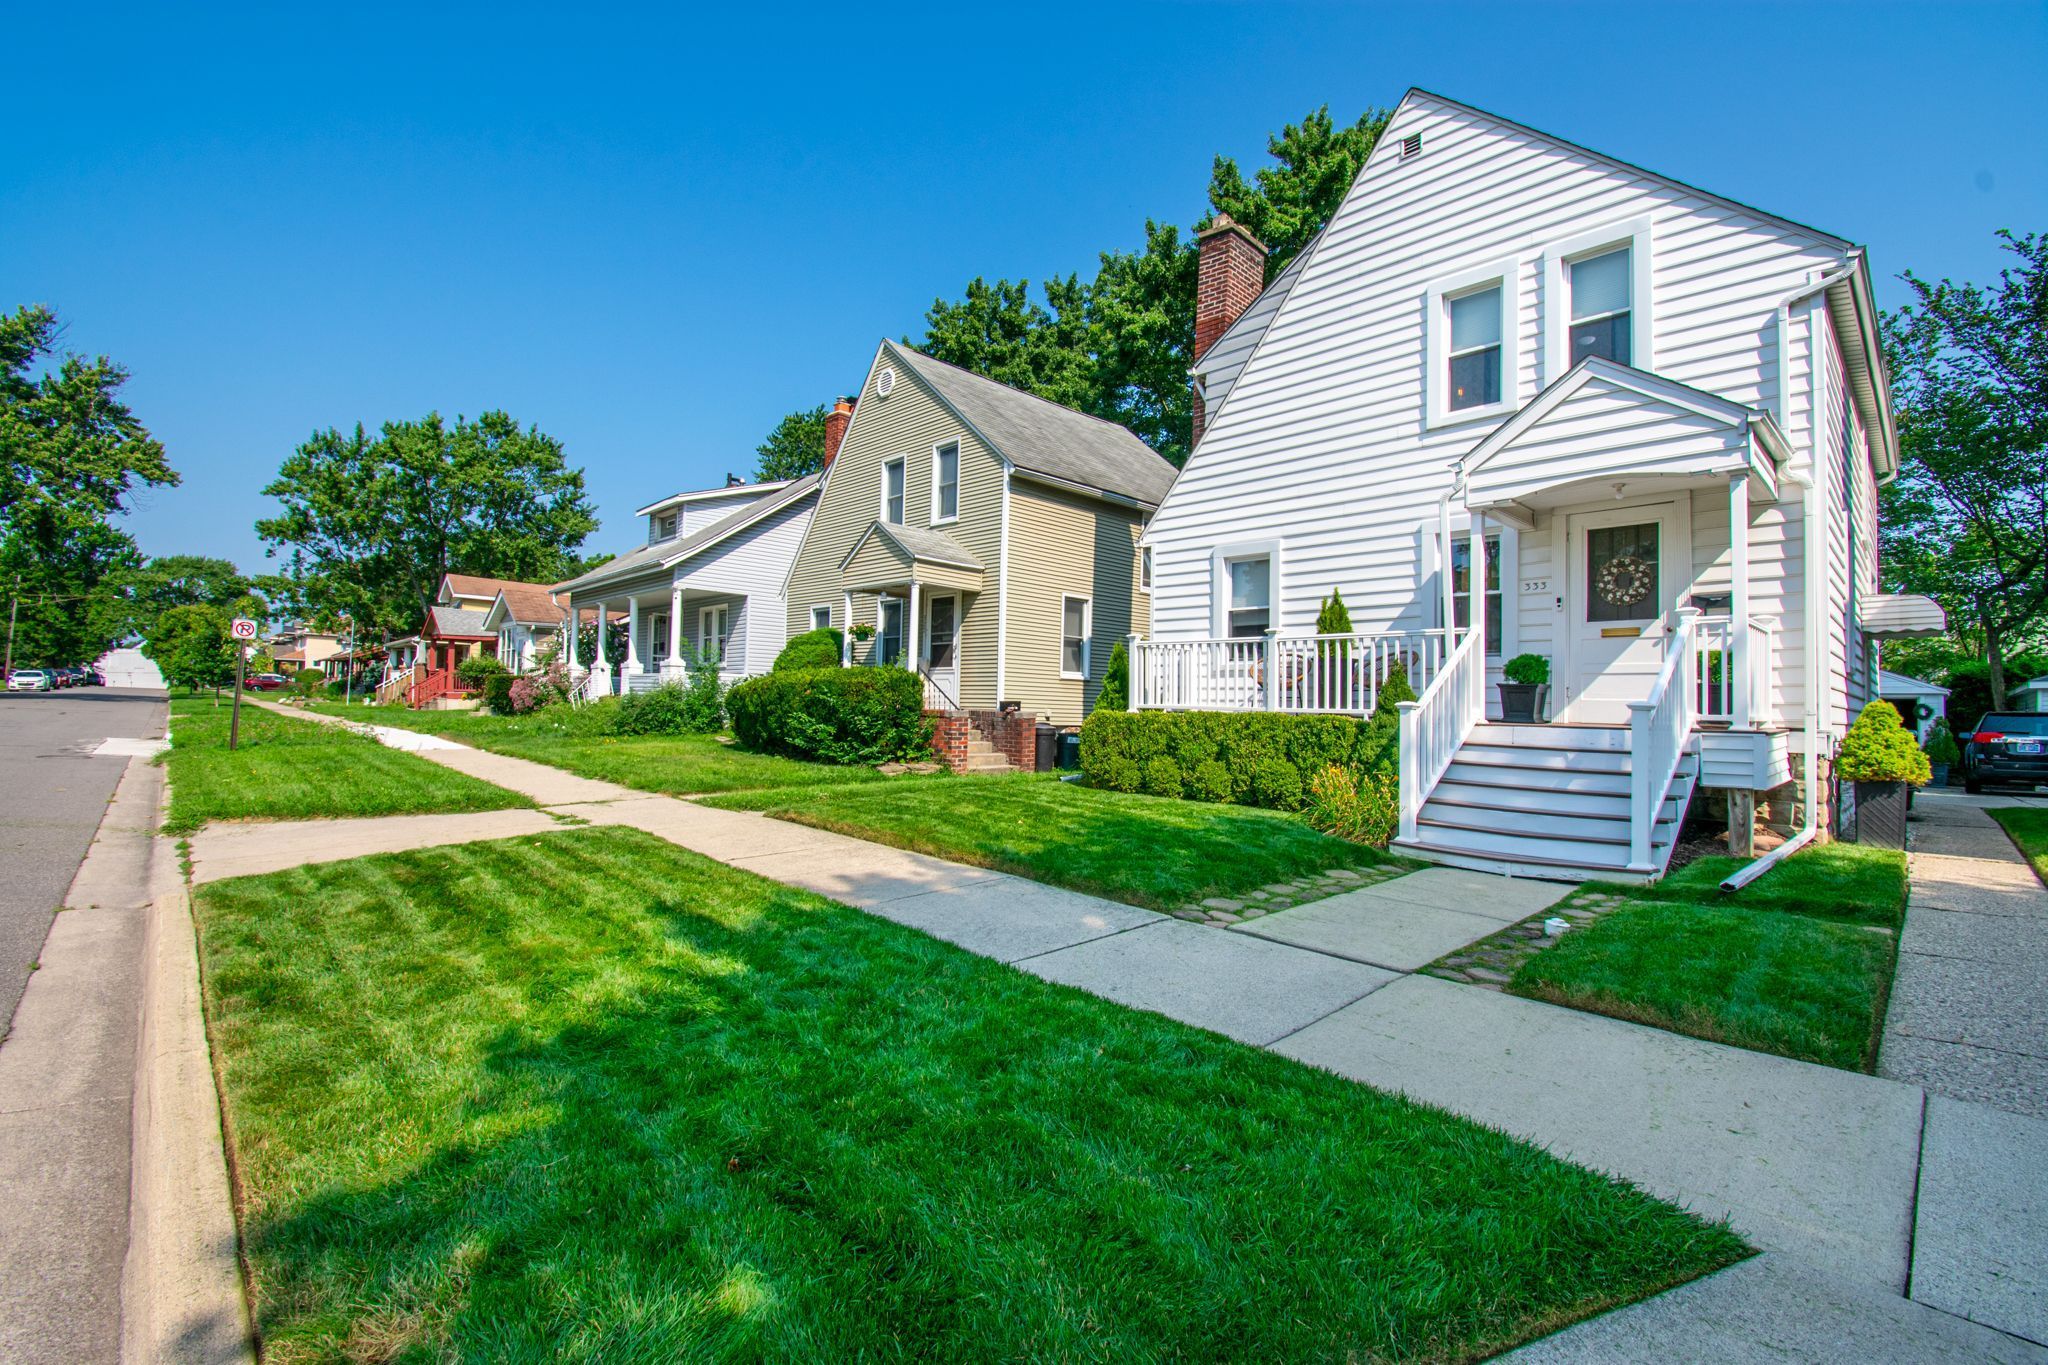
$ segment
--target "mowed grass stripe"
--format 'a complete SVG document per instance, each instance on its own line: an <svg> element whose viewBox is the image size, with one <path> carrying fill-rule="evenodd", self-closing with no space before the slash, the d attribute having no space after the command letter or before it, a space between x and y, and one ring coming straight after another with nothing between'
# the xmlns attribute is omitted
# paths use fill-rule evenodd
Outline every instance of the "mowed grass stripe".
<svg viewBox="0 0 2048 1365"><path fill-rule="evenodd" d="M1745 1252L1731 1233L1496 1132L1162 1019L1041 982L890 923L727 869L631 830L607 829L385 856L209 885L197 897L210 1018L225 1079L260 1323L270 1358L906 1360L1469 1359L1728 1263Z"/></svg>

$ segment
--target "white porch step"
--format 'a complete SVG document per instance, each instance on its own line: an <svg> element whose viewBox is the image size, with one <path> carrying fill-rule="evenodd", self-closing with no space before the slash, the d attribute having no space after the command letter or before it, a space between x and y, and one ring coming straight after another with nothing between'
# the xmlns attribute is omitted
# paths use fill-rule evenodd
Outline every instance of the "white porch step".
<svg viewBox="0 0 2048 1365"><path fill-rule="evenodd" d="M1630 771L1631 755L1625 750L1541 747L1482 742L1475 738L1459 748L1455 761L1468 764L1590 773L1610 773L1625 774Z"/></svg>
<svg viewBox="0 0 2048 1365"><path fill-rule="evenodd" d="M1548 784L1534 785L1517 783L1505 779L1488 782L1456 780L1448 776L1430 793L1429 802L1483 810L1545 814L1583 815L1625 821L1629 818L1629 792L1624 782L1617 789L1575 790ZM1667 795L1667 806L1677 798ZM1498 772L1487 774L1500 779Z"/></svg>
<svg viewBox="0 0 2048 1365"><path fill-rule="evenodd" d="M1468 742L1512 747L1518 749L1556 749L1580 751L1610 750L1625 753L1630 749L1630 731L1623 727L1575 725L1513 725L1489 721L1476 725Z"/></svg>

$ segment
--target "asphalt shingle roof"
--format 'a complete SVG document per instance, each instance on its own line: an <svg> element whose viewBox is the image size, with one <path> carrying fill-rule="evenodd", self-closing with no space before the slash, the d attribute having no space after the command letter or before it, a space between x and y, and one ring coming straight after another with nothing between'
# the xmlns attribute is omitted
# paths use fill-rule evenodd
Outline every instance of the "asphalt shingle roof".
<svg viewBox="0 0 2048 1365"><path fill-rule="evenodd" d="M888 341L884 344L1019 469L1157 507L1174 478L1174 467L1125 428L1023 392Z"/></svg>
<svg viewBox="0 0 2048 1365"><path fill-rule="evenodd" d="M786 487L729 514L701 530L676 540L641 546L575 578L556 585L553 591L573 593L613 583L636 573L675 564L720 541L741 528L814 492L822 476L813 474L790 482Z"/></svg>
<svg viewBox="0 0 2048 1365"><path fill-rule="evenodd" d="M442 636L460 635L473 636L483 636L489 634L485 626L487 612L483 610L474 610L436 604L430 608L430 617L435 633Z"/></svg>

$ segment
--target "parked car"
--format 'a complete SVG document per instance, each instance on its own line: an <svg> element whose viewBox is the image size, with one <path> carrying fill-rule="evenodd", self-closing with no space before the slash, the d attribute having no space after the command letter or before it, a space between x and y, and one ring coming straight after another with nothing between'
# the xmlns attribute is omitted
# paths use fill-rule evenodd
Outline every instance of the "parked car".
<svg viewBox="0 0 2048 1365"><path fill-rule="evenodd" d="M85 682L83 670L75 666L67 666L56 670L60 676L60 685L69 688L83 686Z"/></svg>
<svg viewBox="0 0 2048 1365"><path fill-rule="evenodd" d="M1978 721L1974 732L1957 737L1963 742L1963 772L1966 792L1978 794L1988 785L2021 785L2035 787L2048 785L2048 712L1988 712Z"/></svg>
<svg viewBox="0 0 2048 1365"><path fill-rule="evenodd" d="M257 673L249 676L245 681L246 689L254 691L278 691L288 689L291 684L289 679L278 673Z"/></svg>
<svg viewBox="0 0 2048 1365"><path fill-rule="evenodd" d="M49 671L40 669L16 669L8 676L8 691L52 691L55 685L53 676Z"/></svg>

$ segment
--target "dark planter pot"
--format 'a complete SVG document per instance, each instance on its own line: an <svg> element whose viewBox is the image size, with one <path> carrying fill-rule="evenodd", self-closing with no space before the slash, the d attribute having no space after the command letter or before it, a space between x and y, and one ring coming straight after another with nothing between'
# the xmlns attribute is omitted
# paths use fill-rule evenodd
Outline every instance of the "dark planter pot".
<svg viewBox="0 0 2048 1365"><path fill-rule="evenodd" d="M1855 841L1870 846L1903 850L1906 845L1907 817L1909 805L1909 789L1904 782L1859 782L1855 783Z"/></svg>
<svg viewBox="0 0 2048 1365"><path fill-rule="evenodd" d="M1949 783L1950 765L1943 763L1931 764L1931 785L1937 788L1945 788Z"/></svg>
<svg viewBox="0 0 2048 1365"><path fill-rule="evenodd" d="M1502 723L1540 723L1547 706L1548 684L1534 684L1503 682L1497 685L1501 707Z"/></svg>

